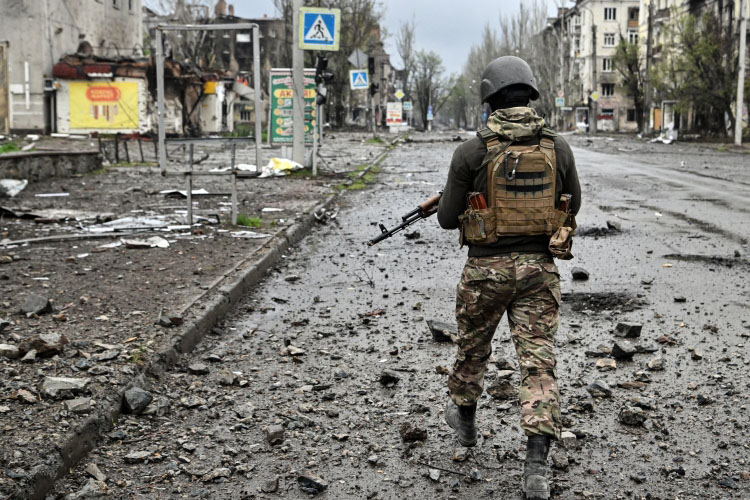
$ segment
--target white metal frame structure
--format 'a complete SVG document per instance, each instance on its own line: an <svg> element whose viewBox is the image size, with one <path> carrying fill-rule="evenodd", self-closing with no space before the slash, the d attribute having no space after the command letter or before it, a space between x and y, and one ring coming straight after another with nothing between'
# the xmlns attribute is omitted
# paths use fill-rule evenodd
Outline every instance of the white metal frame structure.
<svg viewBox="0 0 750 500"><path fill-rule="evenodd" d="M237 177L249 177L240 173L236 168L235 156L237 143L255 142L256 165L259 170L262 160L261 140L262 136L261 119L262 115L261 100L260 56L260 29L257 23L239 23L237 24L184 25L158 25L156 31L157 108L158 140L158 160L162 176L178 176L187 178L187 193L188 225L193 226L192 192L193 176L198 175L222 176L227 175L232 177L232 223L236 225L238 212L237 203ZM188 170L172 172L167 171L166 131L164 125L164 118L165 110L164 67L165 57L163 49L163 31L232 31L252 29L254 99L255 115L255 133L253 138L207 138L171 139L169 143L181 143L190 147L190 162ZM231 170L221 172L193 172L193 149L196 144L212 144L231 144L232 152Z"/></svg>

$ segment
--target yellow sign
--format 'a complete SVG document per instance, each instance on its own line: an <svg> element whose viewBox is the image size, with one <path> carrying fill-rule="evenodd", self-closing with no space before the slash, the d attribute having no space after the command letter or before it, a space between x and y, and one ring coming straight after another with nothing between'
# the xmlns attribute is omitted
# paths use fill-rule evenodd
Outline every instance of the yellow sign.
<svg viewBox="0 0 750 500"><path fill-rule="evenodd" d="M104 81L102 82L69 82L69 97L70 123L71 129L139 129L139 105L138 82L116 82Z"/></svg>

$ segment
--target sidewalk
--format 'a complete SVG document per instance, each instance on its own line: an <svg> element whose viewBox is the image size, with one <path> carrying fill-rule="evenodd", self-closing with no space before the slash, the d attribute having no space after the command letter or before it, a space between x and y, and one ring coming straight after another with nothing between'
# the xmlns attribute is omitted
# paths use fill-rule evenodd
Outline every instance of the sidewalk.
<svg viewBox="0 0 750 500"><path fill-rule="evenodd" d="M157 166L120 166L73 178L56 178L27 186L17 197L0 199L0 281L3 290L0 302L0 454L0 498L43 498L56 477L66 473L112 425L121 411L121 393L131 385L148 385L148 379L173 362L180 353L189 351L209 331L236 300L282 258L286 248L300 240L317 223L324 223L335 214L335 196L344 190L342 184L359 175L387 150L388 143L370 143L367 134L346 133L327 138L322 149L321 175L315 180L300 172L289 177L239 180L239 208L245 227L229 226L229 178L199 177L192 189L206 189L210 195L194 198L196 207L211 210L191 234L185 227L186 200L160 194L165 190L186 190L184 180L160 176ZM207 170L229 164L229 150L214 150L196 169ZM238 163L253 163L254 150L238 151ZM153 403L145 411L158 412ZM37 240L21 244L10 243L24 240Z"/></svg>

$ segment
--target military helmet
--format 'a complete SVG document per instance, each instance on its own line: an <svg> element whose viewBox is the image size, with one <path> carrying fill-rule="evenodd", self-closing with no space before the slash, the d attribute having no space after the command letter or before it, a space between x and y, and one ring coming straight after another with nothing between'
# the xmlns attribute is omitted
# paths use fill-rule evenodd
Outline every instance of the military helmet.
<svg viewBox="0 0 750 500"><path fill-rule="evenodd" d="M519 57L511 56L504 56L493 60L488 65L482 73L481 90L482 103L486 102L494 95L503 89L513 85L523 84L531 88L531 93L530 99L535 100L539 98L539 93L536 80L528 63Z"/></svg>

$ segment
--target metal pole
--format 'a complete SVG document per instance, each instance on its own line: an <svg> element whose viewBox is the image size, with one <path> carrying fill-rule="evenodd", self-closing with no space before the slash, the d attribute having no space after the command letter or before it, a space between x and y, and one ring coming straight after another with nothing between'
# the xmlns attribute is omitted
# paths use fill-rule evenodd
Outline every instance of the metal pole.
<svg viewBox="0 0 750 500"><path fill-rule="evenodd" d="M562 90L563 97L566 98L564 86L564 58L563 35L563 28L564 18L560 18L560 35L558 39L559 49L559 62L560 66L559 71L559 76L560 84L559 89ZM559 130L563 130L563 115L562 106L557 110L558 120L558 126Z"/></svg>
<svg viewBox="0 0 750 500"><path fill-rule="evenodd" d="M313 121L314 123L312 132L313 134L312 161L312 175L313 177L317 176L317 162L318 140L319 111L321 106L315 106L314 108L316 111Z"/></svg>
<svg viewBox="0 0 750 500"><path fill-rule="evenodd" d="M293 20L292 72L293 86L293 145L292 160L300 164L305 164L305 134L304 111L305 105L304 92L305 88L304 73L304 52L299 48L300 37L300 9L302 6L302 0L293 0L293 10L292 14Z"/></svg>
<svg viewBox="0 0 750 500"><path fill-rule="evenodd" d="M651 132L651 100L650 77L650 64L652 56L653 21L653 0L650 0L648 8L648 26L647 33L646 56L646 60L644 94L644 105L646 116L642 118L643 122L643 129L646 135Z"/></svg>
<svg viewBox="0 0 750 500"><path fill-rule="evenodd" d="M140 159L141 163L144 163L145 162L144 157L142 144L140 132L137 137L137 139L140 155Z"/></svg>
<svg viewBox="0 0 750 500"><path fill-rule="evenodd" d="M255 118L255 133L256 165L260 170L262 159L262 115L263 117L262 109L261 94L262 90L261 86L260 53L260 43L259 26L253 27L253 61L254 83L254 96Z"/></svg>
<svg viewBox="0 0 750 500"><path fill-rule="evenodd" d="M162 175L165 175L167 167L167 162L165 138L164 117L164 60L162 36L162 32L161 27L157 27L156 32L156 56L157 90L157 116L158 138L158 160Z"/></svg>
<svg viewBox="0 0 750 500"><path fill-rule="evenodd" d="M597 47L596 32L596 25L594 24L593 13L591 13L592 21L592 59L593 87L592 92L598 92L597 83L597 60L596 51ZM597 101L592 99L593 116L590 117L591 130L592 134L597 132L597 125L598 105Z"/></svg>
<svg viewBox="0 0 750 500"><path fill-rule="evenodd" d="M231 148L231 161L232 183L232 197L231 201L232 205L232 224L235 225L237 224L238 214L238 207L237 184L237 172L235 163L236 155L236 143L232 143Z"/></svg>
<svg viewBox="0 0 750 500"><path fill-rule="evenodd" d="M735 122L735 136L734 141L735 145L742 146L742 123L744 103L744 91L745 69L747 25L746 14L746 0L741 0L740 5L739 61L738 74Z"/></svg>
<svg viewBox="0 0 750 500"><path fill-rule="evenodd" d="M194 145L190 143L189 150L189 171L187 175L188 180L187 187L187 213L188 225L189 225L191 234L192 234L193 224L193 217L192 194L192 186L193 180L192 175L193 169Z"/></svg>

